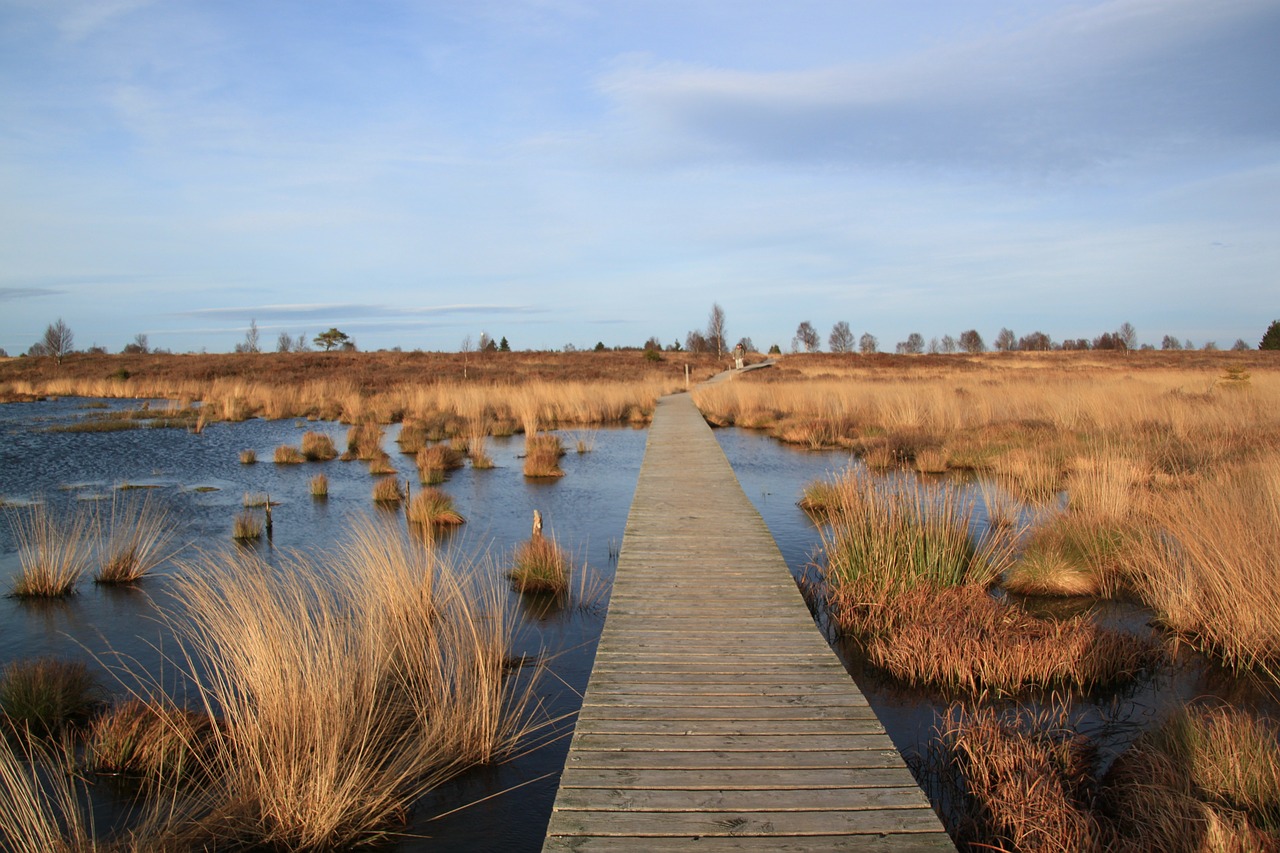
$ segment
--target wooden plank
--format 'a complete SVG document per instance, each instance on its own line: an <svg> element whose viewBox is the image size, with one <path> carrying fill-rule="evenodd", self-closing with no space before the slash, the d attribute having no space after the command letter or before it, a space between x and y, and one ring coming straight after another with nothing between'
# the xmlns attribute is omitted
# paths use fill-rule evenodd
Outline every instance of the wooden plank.
<svg viewBox="0 0 1280 853"><path fill-rule="evenodd" d="M744 495L713 435L686 395L660 400L628 518L606 621L562 776L544 847L546 851L687 850L937 850L954 848L873 711L821 636L764 523Z"/></svg>

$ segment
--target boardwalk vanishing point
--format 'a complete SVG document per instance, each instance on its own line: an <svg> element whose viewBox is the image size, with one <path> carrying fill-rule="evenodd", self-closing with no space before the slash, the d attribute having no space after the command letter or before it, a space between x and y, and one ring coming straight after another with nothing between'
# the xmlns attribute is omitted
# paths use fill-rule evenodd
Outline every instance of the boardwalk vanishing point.
<svg viewBox="0 0 1280 853"><path fill-rule="evenodd" d="M625 531L607 617L559 787L543 851L675 851L955 850L940 822L866 700L816 628L773 538L742 490L720 446L687 393L659 400Z"/></svg>

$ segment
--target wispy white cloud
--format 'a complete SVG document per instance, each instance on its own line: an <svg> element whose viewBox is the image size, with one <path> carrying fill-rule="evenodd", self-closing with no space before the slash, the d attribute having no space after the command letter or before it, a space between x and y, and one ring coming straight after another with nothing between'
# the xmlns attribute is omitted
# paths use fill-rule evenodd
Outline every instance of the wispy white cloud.
<svg viewBox="0 0 1280 853"><path fill-rule="evenodd" d="M66 291L61 289L40 287L0 287L0 301L11 301L64 295Z"/></svg>

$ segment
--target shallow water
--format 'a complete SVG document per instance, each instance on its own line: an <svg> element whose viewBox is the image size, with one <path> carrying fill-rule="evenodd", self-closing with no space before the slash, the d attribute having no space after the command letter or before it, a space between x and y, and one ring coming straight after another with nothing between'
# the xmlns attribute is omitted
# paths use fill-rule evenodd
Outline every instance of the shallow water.
<svg viewBox="0 0 1280 853"><path fill-rule="evenodd" d="M274 506L272 539L252 546L270 561L290 549L313 554L333 548L356 519L364 515L403 527L403 513L376 509L370 496L375 479L362 461L277 465L270 461L278 444L299 446L305 430L327 432L343 448L347 426L335 423L288 420L209 424L200 435L180 429L140 429L110 432L49 432L48 427L140 405L136 402L65 400L0 405L0 497L12 505L44 500L58 514L91 500L107 511L112 497L139 495L120 486L144 486L170 510L188 550L232 547L231 527L247 493L269 493ZM559 718L579 708L607 605L607 593L648 433L626 428L561 433L569 453L561 461L566 476L557 480L527 480L521 470L522 437L488 439L487 449L496 467L490 470L459 469L442 487L469 521L447 539L457 559L475 560L480 570L502 575L504 555L529 536L533 510L541 511L546 531L574 554L585 599L564 607L510 597L523 617L513 653L551 661L538 693L549 719ZM178 646L162 617L176 611L168 592L176 567L170 562L133 588L99 587L86 578L76 595L50 602L0 598L0 663L41 656L82 659L101 670L104 684L117 695L138 684L130 673L144 673L170 690L181 690L175 658ZM497 767L474 770L421 805L397 850L539 850L568 744L567 736ZM8 590L20 563L9 525L0 523L0 589ZM401 478L417 483L413 457L399 453L393 426L383 441ZM307 481L320 471L329 478L329 498L311 498ZM494 797L436 822L428 818L487 797ZM238 461L242 449L255 449L260 462L245 466ZM573 452L580 436L593 448L588 453Z"/></svg>

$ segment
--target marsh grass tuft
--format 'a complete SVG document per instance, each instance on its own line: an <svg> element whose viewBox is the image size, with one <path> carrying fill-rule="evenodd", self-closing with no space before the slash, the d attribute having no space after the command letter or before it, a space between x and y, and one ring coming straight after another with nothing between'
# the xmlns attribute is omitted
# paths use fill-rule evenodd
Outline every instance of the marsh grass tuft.
<svg viewBox="0 0 1280 853"><path fill-rule="evenodd" d="M456 510L452 497L437 488L427 487L418 491L413 497L406 515L410 521L424 526L455 526L465 523L464 517Z"/></svg>
<svg viewBox="0 0 1280 853"><path fill-rule="evenodd" d="M9 663L0 675L0 714L6 734L19 736L29 733L38 737L56 736L68 726L86 721L101 699L101 691L96 679L83 662L44 658Z"/></svg>
<svg viewBox="0 0 1280 853"><path fill-rule="evenodd" d="M523 593L564 595L569 587L571 568L570 555L550 536L537 535L517 546L512 558L513 568L508 574L518 590Z"/></svg>
<svg viewBox="0 0 1280 853"><path fill-rule="evenodd" d="M309 431L302 436L301 448L303 457L309 461L328 461L337 457L338 453L331 437L324 433Z"/></svg>
<svg viewBox="0 0 1280 853"><path fill-rule="evenodd" d="M1122 587L1124 553L1133 536L1132 529L1118 522L1070 511L1054 515L1050 520L1033 530L1019 559L1007 572L1004 585L1009 590L1023 595L1086 596L1114 595Z"/></svg>
<svg viewBox="0 0 1280 853"><path fill-rule="evenodd" d="M259 539L263 531L263 521L257 514L246 510L237 515L233 523L232 537L236 540L246 541Z"/></svg>
<svg viewBox="0 0 1280 853"><path fill-rule="evenodd" d="M464 457L462 452L447 444L440 443L423 447L416 455L416 464L420 473L421 482L428 485L435 485L444 481L448 471L454 470L462 466Z"/></svg>
<svg viewBox="0 0 1280 853"><path fill-rule="evenodd" d="M174 528L168 509L147 495L144 499L131 498L126 500L113 499L102 560L94 581L105 584L126 584L138 581L157 566L174 556L178 549L171 547L174 537Z"/></svg>
<svg viewBox="0 0 1280 853"><path fill-rule="evenodd" d="M302 452L297 448L290 445L282 445L275 448L273 460L276 464L301 464L306 460Z"/></svg>
<svg viewBox="0 0 1280 853"><path fill-rule="evenodd" d="M20 597L61 597L74 593L79 582L92 563L97 524L94 515L84 508L77 508L68 521L54 517L42 502L16 509L10 517L11 528L18 547L21 570L14 580L11 594Z"/></svg>
<svg viewBox="0 0 1280 853"><path fill-rule="evenodd" d="M526 434L525 457L523 472L526 477L535 478L553 478L565 476L559 462L565 452L558 436L546 433Z"/></svg>
<svg viewBox="0 0 1280 853"><path fill-rule="evenodd" d="M373 500L377 503L388 506L393 505L397 506L403 501L405 496L399 480L395 477L384 477L376 482L373 489Z"/></svg>
<svg viewBox="0 0 1280 853"><path fill-rule="evenodd" d="M371 421L366 421L350 427L347 434L347 451L342 458L349 459L372 460L384 452L382 448L383 430L379 424Z"/></svg>
<svg viewBox="0 0 1280 853"><path fill-rule="evenodd" d="M213 732L213 722L209 714L179 708L166 698L145 700L131 699L113 707L94 719L87 734L85 760L90 771L106 774L127 774L141 778L146 783L170 787L191 782L206 775L210 768L208 754Z"/></svg>
<svg viewBox="0 0 1280 853"><path fill-rule="evenodd" d="M527 697L538 672L524 671L518 680L505 677L512 622L499 590L476 575L445 563L392 527L363 522L340 551L317 558L292 556L269 568L249 551L211 556L182 575L176 598L185 604L184 631L197 657L197 688L207 709L219 709L220 725L211 732L209 801L235 806L215 811L223 842L280 849L342 849L376 841L403 824L410 806L425 792L471 766L491 761L509 752L531 724Z"/></svg>
<svg viewBox="0 0 1280 853"><path fill-rule="evenodd" d="M240 452L239 457L240 463L247 465L254 464L258 461L256 451L252 449L245 449Z"/></svg>
<svg viewBox="0 0 1280 853"><path fill-rule="evenodd" d="M310 494L315 498L324 498L328 496L329 490L329 483L326 474L315 474L309 481L309 486Z"/></svg>
<svg viewBox="0 0 1280 853"><path fill-rule="evenodd" d="M486 436L482 430L477 430L471 433L468 443L468 454L473 469L482 470L488 470L494 467L493 461L486 449Z"/></svg>

